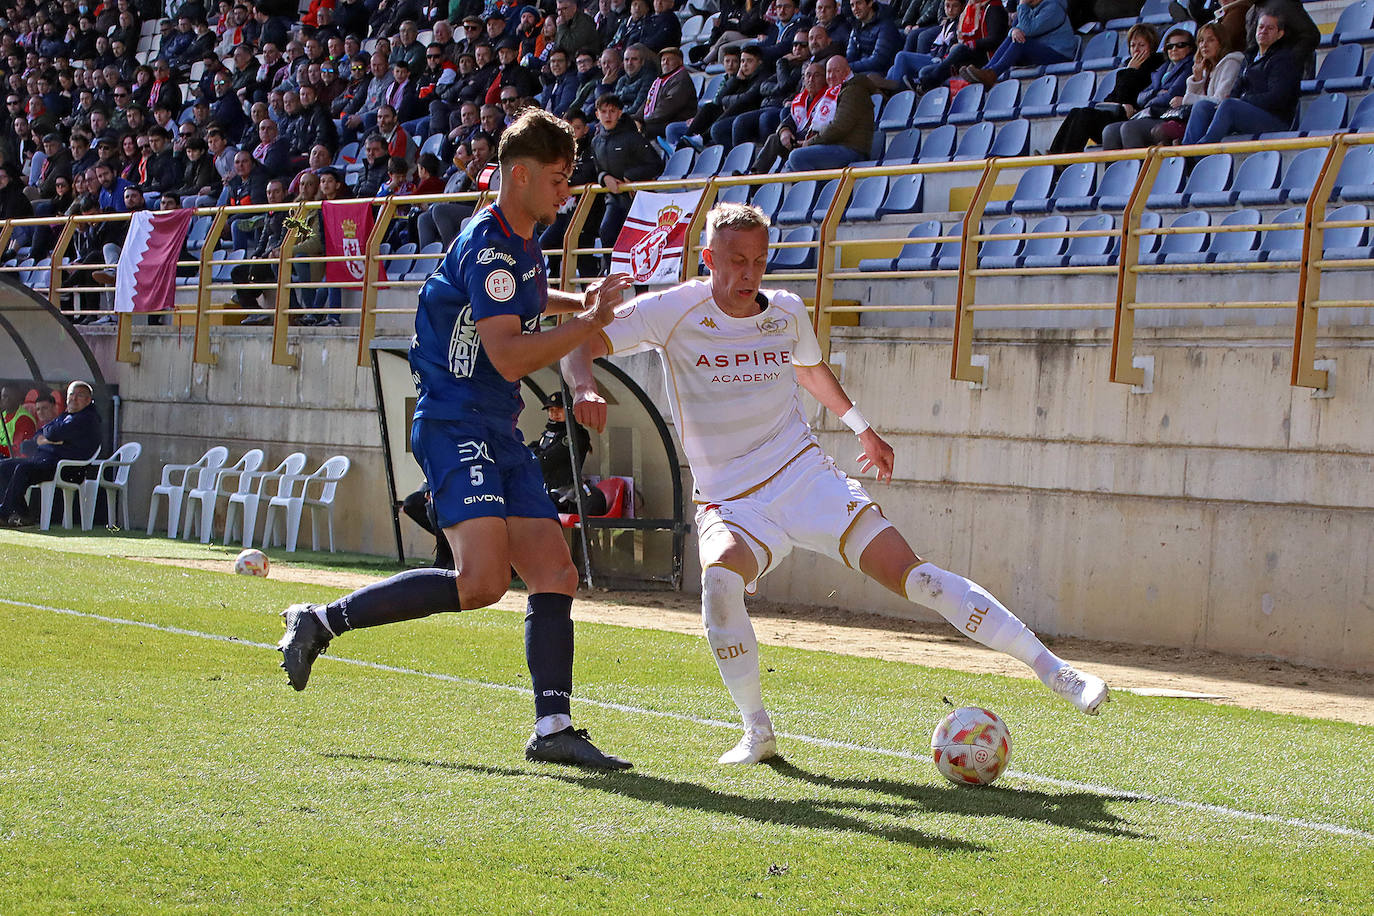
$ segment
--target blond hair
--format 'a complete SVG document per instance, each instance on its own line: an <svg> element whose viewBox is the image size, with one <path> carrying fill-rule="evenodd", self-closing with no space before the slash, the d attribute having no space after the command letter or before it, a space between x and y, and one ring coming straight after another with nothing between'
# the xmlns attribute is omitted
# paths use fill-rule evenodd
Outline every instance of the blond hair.
<svg viewBox="0 0 1374 916"><path fill-rule="evenodd" d="M770 224L769 218L759 207L747 204L733 203L718 203L707 213L707 237L709 245L719 231L745 231L753 229L767 230Z"/></svg>

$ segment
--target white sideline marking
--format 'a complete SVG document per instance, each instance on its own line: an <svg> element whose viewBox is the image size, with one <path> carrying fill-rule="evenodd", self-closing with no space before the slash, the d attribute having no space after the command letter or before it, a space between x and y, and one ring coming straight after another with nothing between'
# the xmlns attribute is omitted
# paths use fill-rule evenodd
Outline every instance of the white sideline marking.
<svg viewBox="0 0 1374 916"><path fill-rule="evenodd" d="M1262 813L1058 778L1009 769L1004 774L1028 782L1122 799L1147 802L1230 817L1374 841L1374 833L1341 825ZM205 632L36 604L0 597L0 603L119 625L139 627L156 631L276 651L277 645ZM422 671L374 662L326 654L319 657L334 662L381 671L528 695L532 690L521 686L495 683L443 673ZM734 731L740 728L738 723L575 696L576 703L621 712L670 719ZM778 737L819 747L847 750L912 761L931 762L927 755L780 731Z"/></svg>

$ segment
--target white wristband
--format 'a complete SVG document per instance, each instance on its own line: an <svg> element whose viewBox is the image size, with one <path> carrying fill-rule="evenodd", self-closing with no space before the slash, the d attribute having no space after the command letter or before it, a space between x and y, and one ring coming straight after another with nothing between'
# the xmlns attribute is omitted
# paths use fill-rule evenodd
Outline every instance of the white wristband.
<svg viewBox="0 0 1374 916"><path fill-rule="evenodd" d="M861 434L870 428L870 425L863 416L855 404L839 419L844 423L857 435Z"/></svg>

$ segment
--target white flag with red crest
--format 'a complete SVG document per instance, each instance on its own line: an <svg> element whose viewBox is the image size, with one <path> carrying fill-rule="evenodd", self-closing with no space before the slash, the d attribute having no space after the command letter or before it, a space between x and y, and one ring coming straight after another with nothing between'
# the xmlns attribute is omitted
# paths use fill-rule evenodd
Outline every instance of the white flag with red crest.
<svg viewBox="0 0 1374 916"><path fill-rule="evenodd" d="M701 189L671 193L639 191L635 194L629 214L616 240L612 257L612 272L630 273L637 285L673 284L679 281L687 229L702 195Z"/></svg>

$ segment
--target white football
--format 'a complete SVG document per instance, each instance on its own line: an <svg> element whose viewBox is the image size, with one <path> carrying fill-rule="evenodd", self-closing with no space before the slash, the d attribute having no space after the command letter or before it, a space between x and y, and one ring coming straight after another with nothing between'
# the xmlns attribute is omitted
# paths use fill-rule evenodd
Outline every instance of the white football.
<svg viewBox="0 0 1374 916"><path fill-rule="evenodd" d="M931 738L932 757L938 770L950 781L958 785L984 786L994 782L1006 767L1010 752L1010 733L1004 722L990 710L974 707L964 707L949 713L937 726Z"/></svg>
<svg viewBox="0 0 1374 916"><path fill-rule="evenodd" d="M270 564L268 558L262 551L255 549L245 549L238 554L234 562L234 570L237 574L264 577L268 576Z"/></svg>

